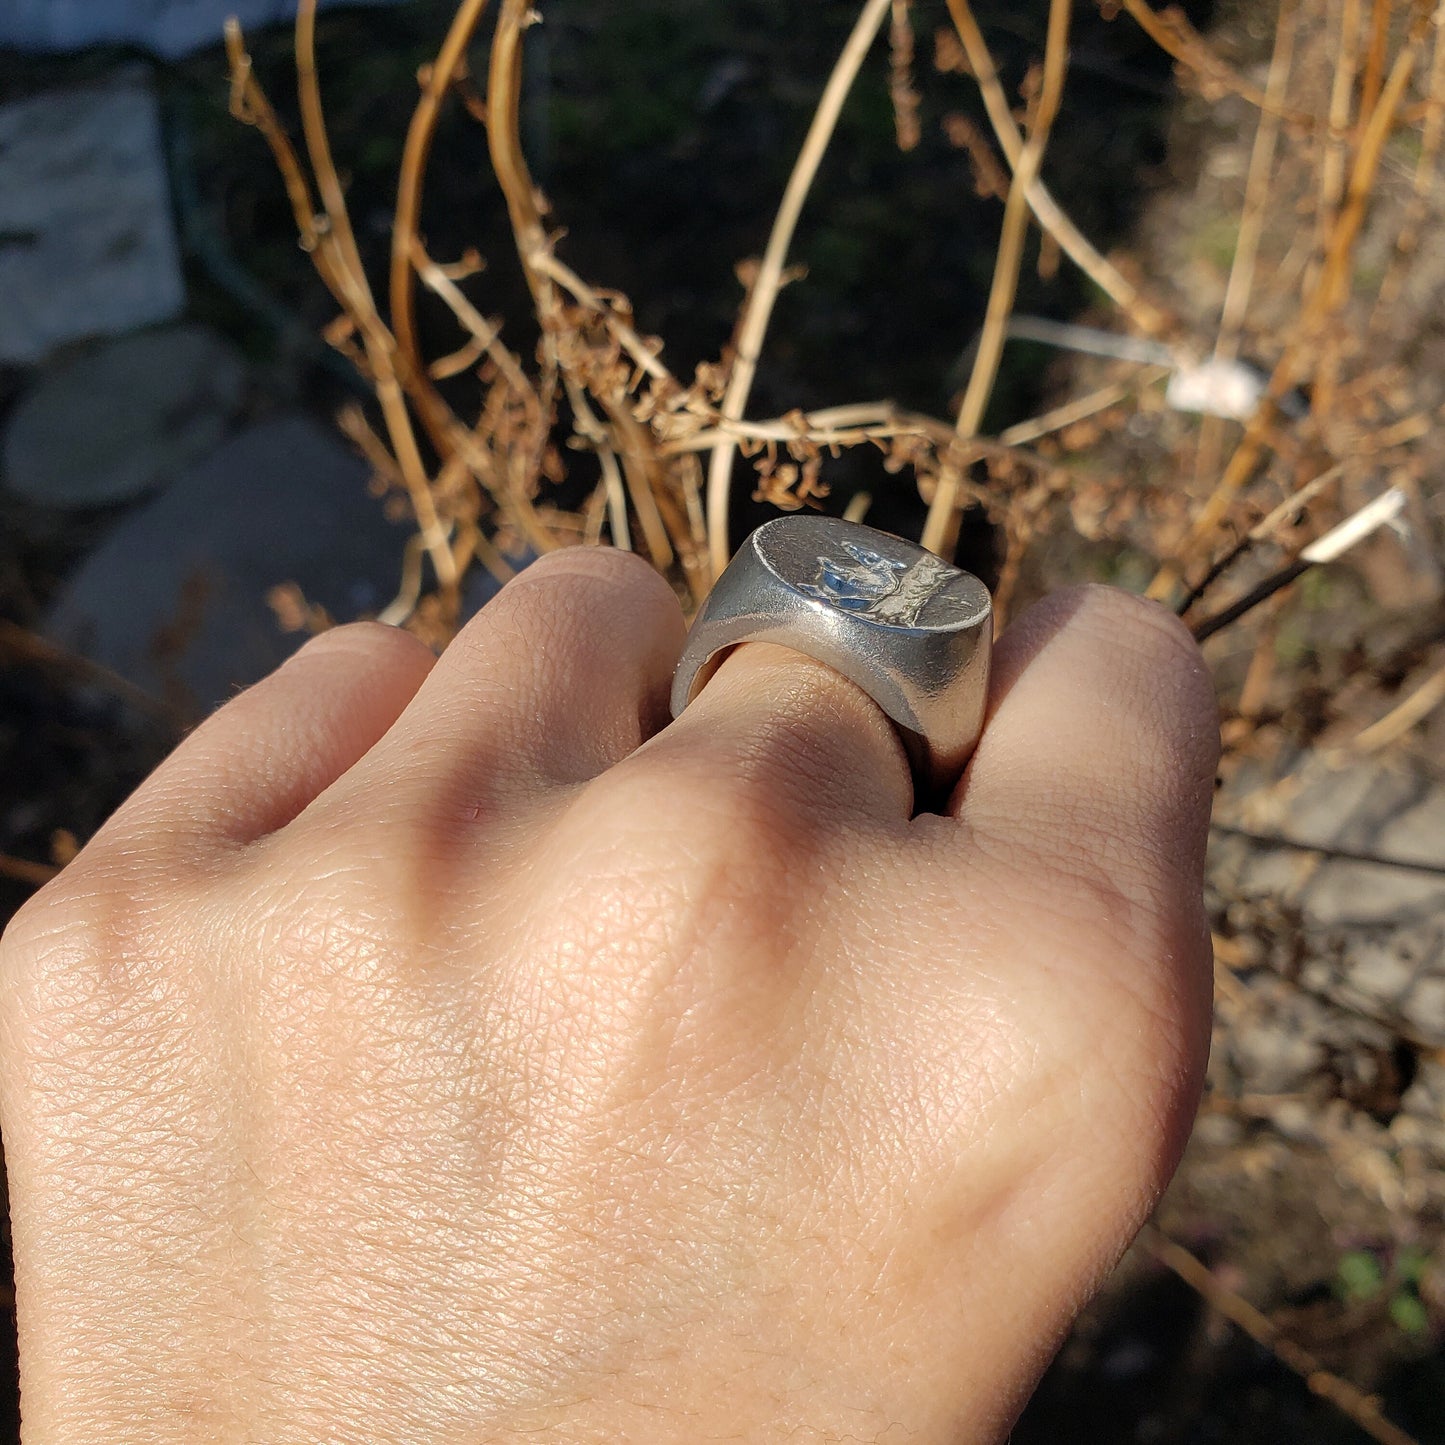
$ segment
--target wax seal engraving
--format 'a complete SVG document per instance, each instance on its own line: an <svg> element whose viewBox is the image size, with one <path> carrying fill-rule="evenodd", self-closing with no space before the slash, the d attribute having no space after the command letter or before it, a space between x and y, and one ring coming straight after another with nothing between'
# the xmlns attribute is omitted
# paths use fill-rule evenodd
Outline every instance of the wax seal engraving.
<svg viewBox="0 0 1445 1445"><path fill-rule="evenodd" d="M907 627L917 626L924 608L938 597L943 586L957 573L933 555L925 554L912 561L889 558L872 549L845 541L840 545L851 561L840 560L835 556L818 556L816 580L798 586L802 594L824 600L846 611L861 613L878 622Z"/></svg>

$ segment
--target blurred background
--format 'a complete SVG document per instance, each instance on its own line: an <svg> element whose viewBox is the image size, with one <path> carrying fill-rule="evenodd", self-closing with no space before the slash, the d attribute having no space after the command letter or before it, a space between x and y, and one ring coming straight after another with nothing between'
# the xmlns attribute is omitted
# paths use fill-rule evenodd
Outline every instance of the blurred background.
<svg viewBox="0 0 1445 1445"><path fill-rule="evenodd" d="M1440 564L1445 245L1440 239L1445 61L1428 9L1402 0L1202 0L1171 11L1079 0L1064 99L1042 168L1048 191L1141 302L1131 307L1069 263L1052 234L1030 239L982 435L1009 443L974 466L954 554L1019 606L1057 584L1096 579L1159 595L1209 624L1227 745L1210 873L1220 1006L1209 1092L1185 1166L1159 1217L1066 1346L1016 1433L1016 1441L1445 1441L1445 583ZM330 622L384 614L440 641L527 558L527 543L481 511L477 554L438 610L413 542L418 522L382 434L375 381L311 265L266 141L234 116L224 20L241 19L255 78L298 133L291 0L0 0L0 921L59 868L189 726ZM517 125L567 265L626 309L680 379L727 356L747 281L828 76L860 7L849 0L546 0L527 40ZM900 0L841 116L790 253L801 269L780 294L747 415L770 418L868 399L952 423L971 375L995 270L1008 168L942 0ZM362 266L384 298L402 153L423 80L457 8L456 0L322 4L316 46L325 110ZM421 227L431 258L485 258L456 270L466 292L531 366L540 332L479 119L493 19L473 35L430 154ZM783 506L811 505L918 537L939 475L879 445L824 456L811 495L739 461L730 509L733 539ZM1009 102L1026 123L1045 46L1046 0L974 6ZM561 443L545 462L556 535L578 541L598 463ZM1306 550L1390 488L1390 524L1321 559ZM427 358L456 352L456 310L424 296L416 326ZM436 382L448 399L476 386L475 359ZM0 1435L16 1438L12 1353L0 1408ZM1328 307L1315 304L1333 264L1345 276Z"/></svg>

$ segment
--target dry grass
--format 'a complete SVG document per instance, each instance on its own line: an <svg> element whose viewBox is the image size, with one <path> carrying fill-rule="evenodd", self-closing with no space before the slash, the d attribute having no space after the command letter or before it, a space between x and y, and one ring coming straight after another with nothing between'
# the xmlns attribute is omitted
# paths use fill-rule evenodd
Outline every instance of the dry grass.
<svg viewBox="0 0 1445 1445"><path fill-rule="evenodd" d="M980 91L994 139L952 118L984 188L1004 197L995 275L974 367L955 417L920 417L877 399L754 419L747 407L777 294L788 281L791 240L845 101L885 25L892 55L887 79L902 148L919 137L913 0L865 0L822 96L762 257L745 269L748 287L729 350L688 377L673 375L659 339L638 333L628 298L574 272L523 153L519 122L521 61L529 29L543 18L528 0L500 0L483 95L464 70L487 0L463 0L422 86L398 181L386 318L362 267L326 130L313 50L314 2L302 0L295 39L303 144L292 144L254 78L240 31L228 31L235 115L263 131L283 176L303 244L340 309L329 337L371 380L375 414L349 413L344 425L383 483L408 499L417 525L397 599L384 615L440 645L457 625L464 573L482 565L503 580L525 554L603 540L644 553L693 609L732 554L732 492L750 467L753 492L776 508L826 507L829 460L848 447L879 448L898 487L914 487L929 508L924 544L950 555L964 507L982 508L1005 540L997 610L1050 574L1043 547L1063 536L1120 543L1149 564L1149 592L1192 619L1198 633L1233 639L1220 676L1228 753L1260 758L1290 716L1292 677L1279 660L1280 600L1297 579L1407 516L1427 532L1434 415L1409 375L1361 337L1396 331L1423 235L1440 206L1438 161L1445 132L1445 43L1431 4L1420 0L1282 0L1262 82L1228 61L1176 11L1102 0L1174 57L1181 86L1219 107L1247 107L1252 138L1229 268L1215 306L1192 305L1166 270L1102 255L1062 210L1040 177L1069 66L1070 0L1051 0L1046 50L1014 108L968 0L946 0L951 26L934 38L934 64ZM1118 331L1164 343L1170 366L1112 361L1078 368L1083 390L992 439L982 434L1031 226L1041 232L1043 265L1065 256L1092 280ZM439 116L446 105L465 106L482 122L541 334L533 355L515 353L476 300L480 257L447 261L428 255L421 229L427 166ZM1118 458L1132 418L1160 415L1162 383L1207 361L1228 369L1246 354L1269 361L1252 408L1175 425L1169 468L1142 484ZM1344 761L1404 745L1445 699L1439 647L1418 659L1400 698L1365 681L1328 739ZM1360 1391L1333 1376L1158 1235L1153 1248L1381 1442L1407 1440ZM457 348L439 359L421 355L414 311L418 284L446 302L457 321ZM1381 225L1394 227L1382 281L1362 281L1361 237L1379 249ZM439 379L474 376L477 400L464 417L441 395ZM568 456L594 456L596 487L570 504ZM1402 182L1386 164L1392 145L1417 132L1416 161ZM1224 961L1220 986L1240 988Z"/></svg>

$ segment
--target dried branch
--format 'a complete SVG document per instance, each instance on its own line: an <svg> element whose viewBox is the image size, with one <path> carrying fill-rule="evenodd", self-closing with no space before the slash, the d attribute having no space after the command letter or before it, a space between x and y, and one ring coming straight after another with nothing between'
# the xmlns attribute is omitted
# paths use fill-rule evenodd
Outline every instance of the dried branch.
<svg viewBox="0 0 1445 1445"><path fill-rule="evenodd" d="M258 130L270 148L290 201L302 249L311 255L329 289L336 295L339 285L327 272L327 260L320 247L321 231L311 187L292 144L255 76L252 59L245 47L243 31L233 16L227 20L224 31L230 75L230 112L235 119Z"/></svg>
<svg viewBox="0 0 1445 1445"><path fill-rule="evenodd" d="M488 0L462 0L435 63L428 67L419 102L408 130L401 163L393 227L389 285L392 327L399 355L412 375L422 376L428 371L421 357L416 333L413 261L416 247L420 245L419 229L424 181L443 101L464 65L466 53L487 7ZM428 387L419 398L419 409L434 443L442 448L447 427L447 408Z"/></svg>
<svg viewBox="0 0 1445 1445"><path fill-rule="evenodd" d="M1029 217L1028 190L1037 181L1048 139L1060 106L1068 64L1068 41L1072 7L1071 0L1051 0L1047 32L1043 82L1029 137L1017 161L1006 205L985 321L972 374L957 419L957 438L964 442L978 434L994 386L1005 340L1008 319L1014 305ZM956 545L961 473L955 448L947 454L923 533L922 546L942 555L951 556ZM952 1L968 12L967 0Z"/></svg>
<svg viewBox="0 0 1445 1445"><path fill-rule="evenodd" d="M1277 415L1279 400L1297 385L1309 362L1309 348L1349 299L1354 251L1374 187L1386 139L1390 134L1431 22L1431 10L1421 4L1368 122L1351 170L1345 206L1331 232L1325 264L1306 304L1295 334L1273 372L1262 403L1214 489L1175 549L1175 556L1160 567L1147 592L1161 601L1175 593L1181 563L1186 563L1199 543L1214 532L1234 499L1256 471L1267 450L1266 436ZM1312 404L1317 415L1328 409L1329 377L1318 377Z"/></svg>
<svg viewBox="0 0 1445 1445"><path fill-rule="evenodd" d="M1331 233L1318 299L1309 309L1332 314L1340 309L1348 299L1353 273L1352 259L1387 140L1392 131L1431 23L1430 10L1421 9L1397 55L1379 98L1364 123L1342 211Z"/></svg>
<svg viewBox="0 0 1445 1445"><path fill-rule="evenodd" d="M1131 382L1111 384L1013 425L999 434L998 441L1005 446L1022 446L1064 429L1110 408L1166 378L1171 369L1161 366L1145 367Z"/></svg>
<svg viewBox="0 0 1445 1445"><path fill-rule="evenodd" d="M1315 856L1319 860L1337 861L1389 869L1431 877L1445 877L1445 864L1435 860L1394 857L1366 850L1306 841L1278 835L1261 833L1244 827L1212 820L1209 825L1210 831L1221 836L1235 838L1259 847L1288 850ZM1433 1042L1426 1047L1434 1048Z"/></svg>
<svg viewBox="0 0 1445 1445"><path fill-rule="evenodd" d="M38 889L60 875L61 869L52 865L42 864L5 854L0 854L0 876Z"/></svg>
<svg viewBox="0 0 1445 1445"><path fill-rule="evenodd" d="M1360 100L1359 113L1362 119L1373 112L1380 97L1388 51L1393 0L1371 0L1371 31L1360 86Z"/></svg>
<svg viewBox="0 0 1445 1445"><path fill-rule="evenodd" d="M1123 7L1157 45L1189 71L1193 71L1207 91L1235 94L1268 115L1284 120L1304 131L1316 129L1317 119L1307 112L1285 107L1282 97L1263 92L1235 72L1193 27L1182 10L1174 6L1162 13L1154 11L1144 0L1122 0Z"/></svg>
<svg viewBox="0 0 1445 1445"><path fill-rule="evenodd" d="M896 141L900 151L909 152L916 149L922 138L919 116L921 100L914 83L915 40L911 14L912 0L892 0L890 32L890 97L894 113Z"/></svg>
<svg viewBox="0 0 1445 1445"><path fill-rule="evenodd" d="M317 0L298 0L295 34L295 47L298 93L305 144L323 210L327 235L333 239L338 275L348 299L347 309L355 320L360 314L375 313L375 305L354 237L344 193L333 161L319 88L315 54L315 27Z"/></svg>
<svg viewBox="0 0 1445 1445"><path fill-rule="evenodd" d="M543 422L541 403L531 382L512 353L500 341L500 327L483 318L445 270L429 257L420 241L413 239L407 263L430 289L447 304L459 322L470 335L480 352L490 358L517 398L526 407L533 426L540 427Z"/></svg>
<svg viewBox="0 0 1445 1445"><path fill-rule="evenodd" d="M1215 364L1230 363L1238 358L1245 316L1253 289L1259 247L1272 196L1274 159L1280 126L1279 112L1287 92L1296 35L1297 0L1280 0L1264 98L1272 104L1260 110L1246 183L1245 198L1214 351ZM1200 429L1195 461L1196 490L1217 470L1225 436L1222 419L1206 415Z"/></svg>
<svg viewBox="0 0 1445 1445"><path fill-rule="evenodd" d="M173 728L181 722L172 705L142 688L119 673L7 619L0 618L0 657L12 663L34 664L68 675L89 686L96 686Z"/></svg>
<svg viewBox="0 0 1445 1445"><path fill-rule="evenodd" d="M1405 735L1445 702L1445 665L1430 674L1427 680L1382 718L1362 731L1349 746L1351 751L1361 754L1377 752Z"/></svg>
<svg viewBox="0 0 1445 1445"><path fill-rule="evenodd" d="M1418 1441L1385 1418L1376 1400L1341 1377L1325 1369L1314 1356L1286 1336L1277 1325L1235 1291L1223 1284L1202 1262L1151 1224L1140 1234L1140 1241L1153 1257L1179 1277L1217 1311L1304 1380L1311 1392L1329 1401L1380 1445L1418 1445Z"/></svg>
<svg viewBox="0 0 1445 1445"><path fill-rule="evenodd" d="M1270 201L1275 154L1279 134L1281 105L1287 90L1295 45L1298 0L1280 0L1274 43L1264 95L1269 103L1261 112L1251 155L1239 232L1221 316L1220 329L1214 353L1216 360L1233 360L1238 356L1239 344L1252 290L1261 237Z"/></svg>
<svg viewBox="0 0 1445 1445"><path fill-rule="evenodd" d="M929 435L948 424L932 420L927 428L908 418L891 403L881 402L835 407L811 413L793 413L785 417L756 421L731 421L718 417L703 430L691 430L690 422L683 434L672 438L665 423L661 428L660 453L670 455L713 450L721 442L756 444L774 442L834 448L852 446L900 437Z"/></svg>
<svg viewBox="0 0 1445 1445"><path fill-rule="evenodd" d="M1377 325L1400 295L1408 261L1416 254L1429 207L1429 192L1437 180L1442 144L1445 139L1445 27L1436 27L1420 151L1416 164L1410 202L1396 242L1391 264L1381 285L1371 325Z"/></svg>
<svg viewBox="0 0 1445 1445"><path fill-rule="evenodd" d="M1342 477L1348 468L1345 463L1339 463L1317 476L1286 498L1211 566L1201 581L1184 596L1176 607L1177 614L1184 617L1192 607L1219 578L1247 553L1255 544L1268 538L1288 521L1300 517L1305 506L1327 487Z"/></svg>
<svg viewBox="0 0 1445 1445"><path fill-rule="evenodd" d="M1338 42L1332 76L1328 115L1329 131L1320 168L1320 181L1316 213L1316 249L1323 254L1343 200L1354 89L1358 68L1358 53L1362 16L1362 0L1342 0Z"/></svg>
<svg viewBox="0 0 1445 1445"><path fill-rule="evenodd" d="M538 194L523 153L519 128L523 35L537 18L529 0L503 0L491 53L487 99L487 135L492 165L506 201L520 261L544 331L544 344L549 344L545 329L555 320L558 302L553 282L538 268L537 259L550 250Z"/></svg>
<svg viewBox="0 0 1445 1445"><path fill-rule="evenodd" d="M262 130L285 181L304 246L310 250L314 264L361 338L371 378L418 523L443 588L454 596L460 574L445 537L393 363L394 340L379 319L354 239L342 189L330 151L315 64L315 0L299 0L295 44L299 92L307 150L322 208L318 214L299 159L255 77L239 26L229 22L226 35L232 80L232 109L237 116Z"/></svg>
<svg viewBox="0 0 1445 1445"><path fill-rule="evenodd" d="M682 390L670 371L660 360L657 347L649 344L603 300L599 293L549 251L543 251L533 258L537 271L565 288L579 304L596 314L641 372L671 389Z"/></svg>
<svg viewBox="0 0 1445 1445"><path fill-rule="evenodd" d="M1084 237L1037 177L1026 186L1026 198L1041 228L1056 242L1064 253L1105 293L1141 333L1155 336L1171 329L1172 319L1165 310L1151 301ZM1011 169L1017 171L1026 142L1015 121L990 52L966 0L947 0L949 11L981 93L993 129Z"/></svg>
<svg viewBox="0 0 1445 1445"><path fill-rule="evenodd" d="M1227 626L1243 617L1315 566L1334 561L1380 528L1395 523L1406 506L1405 493L1393 488L1363 507L1335 528L1304 549L1294 561L1260 583L1242 598L1219 613L1196 624L1192 630L1196 641L1202 642Z"/></svg>
<svg viewBox="0 0 1445 1445"><path fill-rule="evenodd" d="M847 97L891 7L891 0L867 0L828 80L780 204L758 274L748 294L738 325L736 352L720 412L726 421L739 421L745 411L796 227ZM715 576L721 574L732 554L728 526L734 443L727 437L717 444L710 458L707 497L710 563Z"/></svg>

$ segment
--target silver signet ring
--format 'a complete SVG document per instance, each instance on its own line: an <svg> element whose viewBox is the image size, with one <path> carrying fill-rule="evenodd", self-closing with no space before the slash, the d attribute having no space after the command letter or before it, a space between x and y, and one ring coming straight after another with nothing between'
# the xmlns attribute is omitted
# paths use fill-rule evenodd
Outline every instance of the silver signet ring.
<svg viewBox="0 0 1445 1445"><path fill-rule="evenodd" d="M989 593L980 580L906 540L846 520L798 515L772 520L753 532L718 581L693 624L674 678L671 703L674 718L696 697L730 650L747 641L765 641L788 647L824 663L862 688L894 723L910 757L920 804L940 804L951 793L980 736L986 705L992 645L992 611Z"/></svg>

